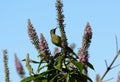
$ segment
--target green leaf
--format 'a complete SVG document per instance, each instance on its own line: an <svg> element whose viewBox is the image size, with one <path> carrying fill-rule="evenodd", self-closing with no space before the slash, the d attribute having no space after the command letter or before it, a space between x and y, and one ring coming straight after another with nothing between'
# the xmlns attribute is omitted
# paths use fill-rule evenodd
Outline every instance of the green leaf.
<svg viewBox="0 0 120 82"><path fill-rule="evenodd" d="M43 62L43 61L42 59L39 63L38 68L40 67Z"/></svg>
<svg viewBox="0 0 120 82"><path fill-rule="evenodd" d="M61 76L62 77L58 79L57 82L62 82L62 80L66 78L67 74L65 74Z"/></svg>
<svg viewBox="0 0 120 82"><path fill-rule="evenodd" d="M89 67L93 70L94 70L94 68L92 64L88 62L87 65Z"/></svg>
<svg viewBox="0 0 120 82"><path fill-rule="evenodd" d="M44 68L48 66L49 65L45 65L39 68L38 67L38 71L37 69L38 73Z"/></svg>
<svg viewBox="0 0 120 82"><path fill-rule="evenodd" d="M63 57L62 56L58 56L58 57L55 62L54 65L54 67L60 71L62 71L62 59Z"/></svg>
<svg viewBox="0 0 120 82"><path fill-rule="evenodd" d="M46 79L38 78L33 81L34 82L48 82Z"/></svg>
<svg viewBox="0 0 120 82"><path fill-rule="evenodd" d="M70 61L76 66L76 67L80 72L81 74L83 69L83 64L77 61L73 60Z"/></svg>
<svg viewBox="0 0 120 82"><path fill-rule="evenodd" d="M89 80L90 82L94 82L91 80L92 79L87 76L83 74L82 73L83 78Z"/></svg>
<svg viewBox="0 0 120 82"><path fill-rule="evenodd" d="M31 77L28 77L20 81L21 82L30 82L34 79L36 78L33 76L29 76Z"/></svg>
<svg viewBox="0 0 120 82"><path fill-rule="evenodd" d="M30 60L31 63L39 64L39 62L34 60Z"/></svg>
<svg viewBox="0 0 120 82"><path fill-rule="evenodd" d="M49 82L46 80L42 80L42 82Z"/></svg>
<svg viewBox="0 0 120 82"><path fill-rule="evenodd" d="M31 76L26 78L21 81L22 82L32 82L30 81L39 82L45 82L46 79L42 77L39 76L41 75L33 75L35 76Z"/></svg>
<svg viewBox="0 0 120 82"><path fill-rule="evenodd" d="M51 82L53 82L56 77L60 75L58 74L54 76L50 81Z"/></svg>
<svg viewBox="0 0 120 82"><path fill-rule="evenodd" d="M66 77L66 82L69 82L69 72Z"/></svg>
<svg viewBox="0 0 120 82"><path fill-rule="evenodd" d="M41 74L42 77L48 74L50 75L51 74L54 72L54 69L49 69L51 70L48 70L42 73Z"/></svg>

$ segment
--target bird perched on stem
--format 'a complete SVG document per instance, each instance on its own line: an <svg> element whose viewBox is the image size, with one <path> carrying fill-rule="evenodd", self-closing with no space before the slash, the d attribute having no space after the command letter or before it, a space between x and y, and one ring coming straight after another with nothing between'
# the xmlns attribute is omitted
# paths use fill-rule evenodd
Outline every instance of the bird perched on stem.
<svg viewBox="0 0 120 82"><path fill-rule="evenodd" d="M51 35L51 39L52 43L59 47L63 47L61 46L62 40L61 42L61 37L55 34L55 32L57 28L53 28L55 29L51 29L50 33Z"/></svg>
<svg viewBox="0 0 120 82"><path fill-rule="evenodd" d="M57 27L55 28L50 30L51 39L52 43L56 45L57 46L62 48L62 41L60 36L56 35L55 31L56 32ZM66 48L69 53L74 53L72 54L76 55L70 47L66 46L68 47ZM76 57L77 57L78 56L76 56Z"/></svg>

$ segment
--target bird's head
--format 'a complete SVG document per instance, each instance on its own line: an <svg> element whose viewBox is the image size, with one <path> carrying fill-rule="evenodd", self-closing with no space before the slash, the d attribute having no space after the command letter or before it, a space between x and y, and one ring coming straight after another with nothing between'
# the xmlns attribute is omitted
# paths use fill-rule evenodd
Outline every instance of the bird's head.
<svg viewBox="0 0 120 82"><path fill-rule="evenodd" d="M58 27L55 28L50 30L50 34L55 34L55 32L57 28Z"/></svg>

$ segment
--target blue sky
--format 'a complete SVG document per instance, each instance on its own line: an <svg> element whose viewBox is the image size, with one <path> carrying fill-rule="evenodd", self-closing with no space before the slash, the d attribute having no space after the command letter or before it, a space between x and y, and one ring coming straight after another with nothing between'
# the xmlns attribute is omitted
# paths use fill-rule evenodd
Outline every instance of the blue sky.
<svg viewBox="0 0 120 82"><path fill-rule="evenodd" d="M118 38L119 46L120 44L120 38L119 34L120 26L120 9L119 11L120 5L120 1L118 0L98 0L100 1L94 0L63 0L64 6L63 10L64 8L65 22L64 22L66 25L65 29L67 34L68 42L69 44L74 43L76 44L76 53L81 46L81 41L83 33L84 27L85 27L87 22L89 22L92 28L93 32L93 36L91 45L89 51L90 62L94 65L95 71L89 70L89 74L92 79L95 80L95 76L98 72L101 76L105 72L106 68L104 60L108 60L107 61L109 65L116 53L115 36L115 34ZM34 0L36 1L30 0L18 0L20 1L12 0L9 1L5 0L3 1L1 0L0 5L0 51L1 49L0 56L0 62L1 66L0 71L0 76L1 82L4 82L4 78L3 59L2 50L7 49L8 51L9 60L10 78L11 82L17 82L21 81L16 71L14 64L14 53L17 53L17 55L21 60L25 58L26 54L26 53L30 53L30 57L34 59L38 60L37 56L37 52L34 47L31 43L28 36L27 31L27 19L30 18L33 25L35 27L38 34L38 35L42 32L46 39L49 44L49 47L52 53L52 51L55 46L51 43L49 30L57 26L56 17L56 15L55 0ZM108 79L113 77L115 79L108 81L111 82L116 82L117 78L117 75L120 70L120 66L118 67L113 69L109 72L105 78L106 79ZM120 56L115 63L114 65L120 64ZM25 68L25 64L23 61L24 69ZM26 74L27 73L28 73L26 69Z"/></svg>

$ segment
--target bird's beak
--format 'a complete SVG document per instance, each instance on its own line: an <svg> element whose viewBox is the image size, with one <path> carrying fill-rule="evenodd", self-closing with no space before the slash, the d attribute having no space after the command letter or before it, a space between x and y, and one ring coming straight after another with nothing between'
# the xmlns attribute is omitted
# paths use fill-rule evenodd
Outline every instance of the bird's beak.
<svg viewBox="0 0 120 82"><path fill-rule="evenodd" d="M57 27L53 29L55 29L55 30L59 27Z"/></svg>

